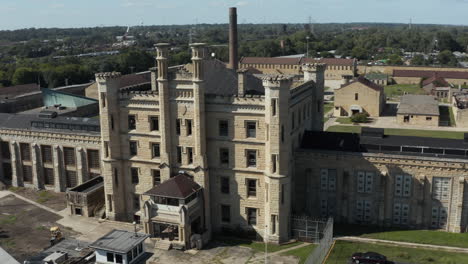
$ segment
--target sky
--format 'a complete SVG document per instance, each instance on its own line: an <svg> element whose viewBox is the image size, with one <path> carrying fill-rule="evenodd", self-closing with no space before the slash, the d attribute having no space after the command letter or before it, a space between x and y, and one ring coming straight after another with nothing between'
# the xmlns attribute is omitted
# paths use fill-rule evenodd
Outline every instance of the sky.
<svg viewBox="0 0 468 264"><path fill-rule="evenodd" d="M0 30L6 30L35 27L57 27L61 28L76 27L151 25L214 23L228 23L228 7L238 7L238 23L307 23L310 16L313 23L323 23L374 22L407 23L412 19L414 24L445 24L468 25L468 0L0 0Z"/></svg>

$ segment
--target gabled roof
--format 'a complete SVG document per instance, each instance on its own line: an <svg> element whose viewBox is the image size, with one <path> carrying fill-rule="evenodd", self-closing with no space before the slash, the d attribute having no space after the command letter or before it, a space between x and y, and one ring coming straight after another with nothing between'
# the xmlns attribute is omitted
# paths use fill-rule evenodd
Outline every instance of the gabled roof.
<svg viewBox="0 0 468 264"><path fill-rule="evenodd" d="M145 195L166 197L171 198L184 199L188 197L197 191L201 189L201 186L194 182L191 178L184 174L180 174L175 176L146 192Z"/></svg>
<svg viewBox="0 0 468 264"><path fill-rule="evenodd" d="M422 86L425 86L434 83L436 87L449 87L450 85L444 78L439 76L436 73L435 75L427 79L426 79L422 82Z"/></svg>
<svg viewBox="0 0 468 264"><path fill-rule="evenodd" d="M351 85L355 83L360 83L368 87L377 91L381 92L383 91L383 87L379 85L374 83L367 79L363 76L362 75L355 79L351 82L345 85L338 89L341 89Z"/></svg>
<svg viewBox="0 0 468 264"><path fill-rule="evenodd" d="M393 73L393 77L412 77L429 78L437 74L438 77L440 77L448 79L468 79L468 72L456 71L435 71L413 70L394 70Z"/></svg>
<svg viewBox="0 0 468 264"><path fill-rule="evenodd" d="M435 97L427 95L413 95L409 94L403 96L399 105L398 109L397 114L403 114L426 115L439 116L440 114L439 109L438 102Z"/></svg>

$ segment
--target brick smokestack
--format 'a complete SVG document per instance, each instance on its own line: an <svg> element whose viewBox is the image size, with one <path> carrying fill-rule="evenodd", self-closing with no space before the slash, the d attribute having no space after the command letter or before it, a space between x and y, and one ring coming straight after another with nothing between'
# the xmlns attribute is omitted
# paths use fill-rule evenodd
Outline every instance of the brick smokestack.
<svg viewBox="0 0 468 264"><path fill-rule="evenodd" d="M237 70L238 66L238 43L237 22L237 8L233 7L229 9L230 24L229 37L229 63L228 68L232 69Z"/></svg>

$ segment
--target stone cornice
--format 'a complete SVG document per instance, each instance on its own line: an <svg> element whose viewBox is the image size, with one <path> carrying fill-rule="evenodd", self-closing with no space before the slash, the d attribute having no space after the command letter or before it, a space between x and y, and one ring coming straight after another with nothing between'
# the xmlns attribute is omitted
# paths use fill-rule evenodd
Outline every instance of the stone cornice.
<svg viewBox="0 0 468 264"><path fill-rule="evenodd" d="M51 144L57 141L66 141L78 143L93 144L99 144L100 146L101 140L101 135L92 135L76 134L71 132L69 133L58 133L54 131L36 131L14 130L0 129L0 137L8 137L13 138L19 141L22 141L18 138L26 138L35 140L35 142L46 141L50 141Z"/></svg>

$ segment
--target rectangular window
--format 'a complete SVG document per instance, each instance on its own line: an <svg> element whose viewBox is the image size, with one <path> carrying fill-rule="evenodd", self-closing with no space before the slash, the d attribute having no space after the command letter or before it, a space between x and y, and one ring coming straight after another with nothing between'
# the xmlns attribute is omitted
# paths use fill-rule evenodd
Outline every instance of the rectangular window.
<svg viewBox="0 0 468 264"><path fill-rule="evenodd" d="M114 175L114 182L116 187L118 187L119 183L118 170L117 168L114 168L113 173L114 171L113 177Z"/></svg>
<svg viewBox="0 0 468 264"><path fill-rule="evenodd" d="M428 121L432 120L432 117L426 117L427 122Z"/></svg>
<svg viewBox="0 0 468 264"><path fill-rule="evenodd" d="M447 210L448 212L447 207L443 206L438 206L440 205L436 204L432 207L432 213L431 226L434 228L443 229L446 227L447 223L447 219L448 215Z"/></svg>
<svg viewBox="0 0 468 264"><path fill-rule="evenodd" d="M129 148L130 156L136 156L138 152L137 142L135 141L130 141L129 144Z"/></svg>
<svg viewBox="0 0 468 264"><path fill-rule="evenodd" d="M355 93L355 99L356 101L360 98L359 97L358 93Z"/></svg>
<svg viewBox="0 0 468 264"><path fill-rule="evenodd" d="M271 234L276 234L276 223L277 215L271 215Z"/></svg>
<svg viewBox="0 0 468 264"><path fill-rule="evenodd" d="M76 163L75 150L76 149L72 148L65 147L64 149L63 147L63 152L65 165L70 166L74 166Z"/></svg>
<svg viewBox="0 0 468 264"><path fill-rule="evenodd" d="M160 143L152 143L152 158L159 158L160 156Z"/></svg>
<svg viewBox="0 0 468 264"><path fill-rule="evenodd" d="M44 171L44 184L49 185L54 185L54 172L52 168L44 168L43 173Z"/></svg>
<svg viewBox="0 0 468 264"><path fill-rule="evenodd" d="M277 111L276 108L277 110L277 99L271 99L271 108L272 116L276 116L277 112L276 114Z"/></svg>
<svg viewBox="0 0 468 264"><path fill-rule="evenodd" d="M277 155L275 154L274 153L271 157L271 161L272 165L271 163L272 169L271 167L272 173L276 173L277 171Z"/></svg>
<svg viewBox="0 0 468 264"><path fill-rule="evenodd" d="M128 115L128 130L132 130L136 129L136 120L135 115Z"/></svg>
<svg viewBox="0 0 468 264"><path fill-rule="evenodd" d="M181 119L176 119L176 134L179 135L181 134Z"/></svg>
<svg viewBox="0 0 468 264"><path fill-rule="evenodd" d="M228 205L221 205L221 218L222 222L229 223L230 221L230 206Z"/></svg>
<svg viewBox="0 0 468 264"><path fill-rule="evenodd" d="M220 163L223 165L228 165L229 163L229 149L227 148L221 148L220 151Z"/></svg>
<svg viewBox="0 0 468 264"><path fill-rule="evenodd" d="M188 164L192 164L193 162L193 148L191 147L187 147L187 152Z"/></svg>
<svg viewBox="0 0 468 264"><path fill-rule="evenodd" d="M0 142L0 149L1 155L3 159L10 159L11 157L10 149L9 144L8 142Z"/></svg>
<svg viewBox="0 0 468 264"><path fill-rule="evenodd" d="M105 93L101 93L101 99L102 107L105 108L106 106L106 94Z"/></svg>
<svg viewBox="0 0 468 264"><path fill-rule="evenodd" d="M52 163L53 159L52 151L52 147L50 146L43 145L42 147L41 145L41 149L42 159L43 163Z"/></svg>
<svg viewBox="0 0 468 264"><path fill-rule="evenodd" d="M250 197L256 197L257 184L257 180L253 179L247 179L247 196Z"/></svg>
<svg viewBox="0 0 468 264"><path fill-rule="evenodd" d="M153 131L159 131L159 117L155 116L157 117L150 117L150 130Z"/></svg>
<svg viewBox="0 0 468 264"><path fill-rule="evenodd" d="M295 112L292 112L292 118L291 119L292 125L291 126L293 130L295 127Z"/></svg>
<svg viewBox="0 0 468 264"><path fill-rule="evenodd" d="M403 203L395 203L393 209L393 223L399 225L408 225L409 223L409 204Z"/></svg>
<svg viewBox="0 0 468 264"><path fill-rule="evenodd" d="M257 153L257 151L255 150L247 150L247 167L256 167L257 161L257 157L256 159Z"/></svg>
<svg viewBox="0 0 468 264"><path fill-rule="evenodd" d="M323 191L335 191L336 187L336 176L337 172L336 169L321 169L320 172L320 189Z"/></svg>
<svg viewBox="0 0 468 264"><path fill-rule="evenodd" d="M321 108L322 102L321 100L317 100L317 112L320 113L321 112Z"/></svg>
<svg viewBox="0 0 468 264"><path fill-rule="evenodd" d="M221 193L228 194L230 193L230 185L229 178L227 177L221 177Z"/></svg>
<svg viewBox="0 0 468 264"><path fill-rule="evenodd" d="M256 138L256 122L246 122L246 125L247 129L246 134L248 138Z"/></svg>
<svg viewBox="0 0 468 264"><path fill-rule="evenodd" d="M104 143L104 145L105 157L108 158L109 156L109 144L106 140Z"/></svg>
<svg viewBox="0 0 468 264"><path fill-rule="evenodd" d="M187 136L193 135L192 134L192 121L191 119L187 119L185 120L186 124L186 130Z"/></svg>
<svg viewBox="0 0 468 264"><path fill-rule="evenodd" d="M450 187L450 178L446 177L434 177L433 180L432 189L432 193L433 199L440 201L445 201L449 199Z"/></svg>
<svg viewBox="0 0 468 264"><path fill-rule="evenodd" d="M362 193L371 193L373 189L373 182L375 173L373 172L357 171L357 192Z"/></svg>
<svg viewBox="0 0 468 264"><path fill-rule="evenodd" d="M134 194L134 210L139 210L140 208L140 195L138 194Z"/></svg>
<svg viewBox="0 0 468 264"><path fill-rule="evenodd" d="M160 170L154 169L152 170L153 182L153 186L155 186L161 183L161 179Z"/></svg>
<svg viewBox="0 0 468 264"><path fill-rule="evenodd" d="M139 169L137 168L130 168L131 174L131 179L133 184L138 184L139 182Z"/></svg>
<svg viewBox="0 0 468 264"><path fill-rule="evenodd" d="M285 186L283 183L281 186L281 204L284 204L284 198L285 190Z"/></svg>
<svg viewBox="0 0 468 264"><path fill-rule="evenodd" d="M67 170L66 173L66 187L68 188L72 188L76 186L77 186L77 175L75 171L71 171Z"/></svg>
<svg viewBox="0 0 468 264"><path fill-rule="evenodd" d="M228 122L227 120L220 120L219 123L219 136L228 136L229 133L228 132L229 127Z"/></svg>
<svg viewBox="0 0 468 264"><path fill-rule="evenodd" d="M23 165L23 180L24 182L28 182L31 183L32 181L33 176L32 175L32 167L30 166Z"/></svg>
<svg viewBox="0 0 468 264"><path fill-rule="evenodd" d="M371 201L369 200L357 200L356 203L356 210L355 217L357 222L360 223L368 223L371 221L372 213Z"/></svg>
<svg viewBox="0 0 468 264"><path fill-rule="evenodd" d="M114 254L109 252L107 252L107 262L115 263L114 262Z"/></svg>
<svg viewBox="0 0 468 264"><path fill-rule="evenodd" d="M408 197L411 195L412 176L410 175L396 175L395 178L395 196Z"/></svg>
<svg viewBox="0 0 468 264"><path fill-rule="evenodd" d="M123 259L122 255L119 254L115 254L115 263L119 264L123 263Z"/></svg>
<svg viewBox="0 0 468 264"><path fill-rule="evenodd" d="M177 158L177 163L182 163L182 147L178 146L176 150Z"/></svg>
<svg viewBox="0 0 468 264"><path fill-rule="evenodd" d="M100 167L100 160L99 151L97 150L89 150L88 148L87 152L88 164L89 168L94 169L99 169Z"/></svg>
<svg viewBox="0 0 468 264"><path fill-rule="evenodd" d="M31 159L31 152L30 145L26 143L20 143L21 160L22 159L24 161L30 161Z"/></svg>
<svg viewBox="0 0 468 264"><path fill-rule="evenodd" d="M252 225L253 226L257 224L257 209L255 208L246 208L247 210L247 215L248 225Z"/></svg>
<svg viewBox="0 0 468 264"><path fill-rule="evenodd" d="M113 199L111 194L108 194L107 196L108 206L109 212L112 212L113 210L113 203L112 199Z"/></svg>

